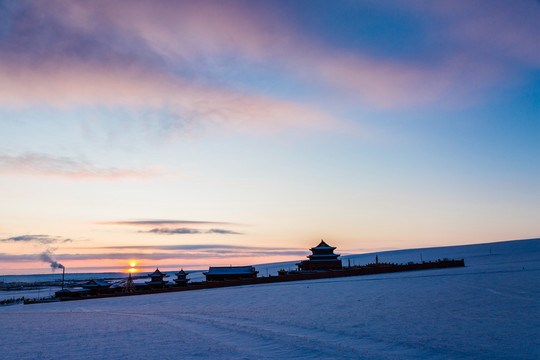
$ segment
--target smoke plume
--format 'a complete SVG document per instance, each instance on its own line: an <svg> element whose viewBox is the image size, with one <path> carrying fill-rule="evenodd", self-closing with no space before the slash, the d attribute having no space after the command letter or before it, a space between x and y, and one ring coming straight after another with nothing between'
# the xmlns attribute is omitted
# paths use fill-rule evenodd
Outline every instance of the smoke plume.
<svg viewBox="0 0 540 360"><path fill-rule="evenodd" d="M49 263L51 268L52 268L54 272L55 269L64 269L64 266L56 261L53 254L50 250L47 250L40 254L40 259L45 262Z"/></svg>

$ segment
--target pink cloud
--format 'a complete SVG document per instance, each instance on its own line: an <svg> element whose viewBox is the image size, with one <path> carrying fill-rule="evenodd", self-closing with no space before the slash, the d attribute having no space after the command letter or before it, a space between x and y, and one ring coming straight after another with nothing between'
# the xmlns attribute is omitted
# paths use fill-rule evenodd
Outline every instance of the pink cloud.
<svg viewBox="0 0 540 360"><path fill-rule="evenodd" d="M395 108L411 106L437 104L452 104L468 102L473 97L478 97L474 93L480 87L492 85L500 75L502 71L499 67L488 64L479 63L476 59L465 57L457 54L438 64L425 64L421 65L413 63L391 61L384 59L362 58L358 56L352 57L342 54L343 56L335 55L331 58L320 59L313 67L318 69L318 74L328 83L345 91L347 98L356 99L367 105L378 108Z"/></svg>
<svg viewBox="0 0 540 360"><path fill-rule="evenodd" d="M540 57L534 30L539 17L538 4L521 2L511 6L487 3L455 2L435 5L422 1L400 6L402 11L412 11L429 16L435 14L440 21L437 30L442 42L450 41L453 49L429 62L423 62L376 56L364 51L349 51L304 35L275 7L247 2L188 2L156 1L150 2L94 1L86 2L30 3L41 22L64 26L59 41L50 43L50 47L58 47L58 53L46 48L44 56L35 60L35 54L30 54L26 62L0 62L0 103L7 105L50 104L61 107L93 105L171 108L182 118L196 119L201 122L228 126L243 130L267 130L293 127L319 129L346 128L341 121L318 106L319 99L301 102L233 89L219 82L200 82L173 70L190 62L199 62L202 70L214 57L233 56L255 64L264 64L277 71L329 89L331 96L353 100L365 106L387 108L465 100L477 95L479 89L487 89L508 73L505 55L526 64L538 65ZM71 32L85 39L99 38L103 42L81 51L83 55L73 56L78 39L69 39ZM115 53L120 47L125 53Z"/></svg>
<svg viewBox="0 0 540 360"><path fill-rule="evenodd" d="M436 17L448 38L443 40L450 40L459 45L460 50L488 61L498 62L511 60L529 66L540 66L540 53L538 29L540 25L540 5L539 1L519 0L510 2L502 0L481 0L477 1L457 0L448 2L417 1L408 3L415 11Z"/></svg>
<svg viewBox="0 0 540 360"><path fill-rule="evenodd" d="M196 2L178 1L164 1L138 2L135 7L130 1L97 1L91 2L73 2L68 5L68 16L62 17L61 21L68 25L89 32L93 32L104 23L112 27L116 31L134 34L145 40L147 45L159 54L176 58L180 56L209 55L227 53L235 54L239 52L264 61L268 61L268 53L274 51L280 53L285 48L297 46L295 35L288 30L286 25L279 21L279 13L268 6L261 6L255 3L235 1L227 3L216 1L200 1ZM56 12L66 8L66 4L61 2L58 8L51 10L51 6L41 10Z"/></svg>
<svg viewBox="0 0 540 360"><path fill-rule="evenodd" d="M196 119L203 122L229 126L241 130L269 130L293 127L323 129L339 127L339 120L308 103L302 103L253 94L245 93L224 88L207 86L177 78L169 77L162 73L148 71L140 68L96 67L68 62L58 69L57 64L45 64L24 69L19 67L0 65L0 103L6 106L25 107L31 105L51 105L61 108L67 108L83 105L125 106L142 109L167 107L178 113L179 120L186 119Z"/></svg>
<svg viewBox="0 0 540 360"><path fill-rule="evenodd" d="M55 157L47 155L37 154L26 154L18 156L0 155L0 174L21 174L47 176L59 176L77 179L115 179L138 178L145 178L158 176L162 173L158 168L136 169L108 168L103 168L97 167L87 162L65 157Z"/></svg>
<svg viewBox="0 0 540 360"><path fill-rule="evenodd" d="M395 107L442 102L459 102L478 95L478 89L490 87L506 75L508 68L505 58L510 57L525 64L536 65L540 62L540 51L535 37L540 11L538 4L523 1L511 6L506 3L456 1L445 5L421 1L408 5L401 5L402 9L439 17L438 31L441 40L454 48L431 62L406 61L402 59L378 57L365 52L351 52L310 38L299 32L288 20L272 7L260 7L243 3L179 3L161 2L126 8L123 3L116 2L109 20L124 31L137 34L157 53L172 58L196 56L205 57L226 54L234 54L256 62L271 62L282 71L299 74L305 79L340 90L342 95L376 107ZM81 23L92 24L92 16Z"/></svg>
<svg viewBox="0 0 540 360"><path fill-rule="evenodd" d="M299 75L314 83L339 89L348 96L379 107L432 102L448 92L453 69L444 64L426 69L424 64L407 63L350 52L321 43L294 30L278 12L254 6L238 6L219 3L180 3L160 2L127 7L121 2L116 2L105 13L103 4L83 9L76 6L77 18L69 18L72 26L82 26L87 29L95 25L94 17L102 15L117 28L124 32L137 35L158 54L172 59L196 57L203 58L231 54L256 62L273 63L277 70ZM279 101L281 106L263 106L268 110L278 113L273 118L283 118L279 111L292 114L286 118L303 118L301 110L292 103Z"/></svg>

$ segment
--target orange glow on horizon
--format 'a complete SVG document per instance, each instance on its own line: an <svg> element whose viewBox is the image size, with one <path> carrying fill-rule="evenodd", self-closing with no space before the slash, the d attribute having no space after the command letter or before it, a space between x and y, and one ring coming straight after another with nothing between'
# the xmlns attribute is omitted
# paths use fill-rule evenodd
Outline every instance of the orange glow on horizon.
<svg viewBox="0 0 540 360"><path fill-rule="evenodd" d="M138 264L137 263L135 260L130 260L129 266L131 267L128 270L128 272L133 273L137 272L139 270L134 267Z"/></svg>
<svg viewBox="0 0 540 360"><path fill-rule="evenodd" d="M186 259L166 260L147 259L143 258L136 260L114 259L110 260L98 259L72 260L65 260L59 259L62 264L66 266L66 273L111 272L121 272L126 274L144 272L153 272L157 266L161 271L178 271L180 262L185 271L207 270L211 266L242 266L262 264L278 262L293 261L297 262L305 257L304 256L292 255L266 255L262 256L220 258L200 256L201 258ZM62 274L57 270L53 272L48 265L40 261L35 262L28 262L23 264L19 262L2 262L2 269L0 269L0 275L46 274ZM130 266L134 261L135 267Z"/></svg>

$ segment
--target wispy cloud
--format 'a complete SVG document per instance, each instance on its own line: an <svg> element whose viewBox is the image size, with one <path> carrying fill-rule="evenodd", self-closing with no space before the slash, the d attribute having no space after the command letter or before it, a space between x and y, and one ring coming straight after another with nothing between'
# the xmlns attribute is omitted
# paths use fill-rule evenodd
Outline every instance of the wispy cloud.
<svg viewBox="0 0 540 360"><path fill-rule="evenodd" d="M40 234L38 235L24 235L6 238L0 239L0 242L26 243L35 243L43 245L47 245L72 242L73 240L68 238L64 238L57 236L53 236Z"/></svg>
<svg viewBox="0 0 540 360"><path fill-rule="evenodd" d="M134 3L129 1L101 2L23 2L4 5L11 21L4 22L5 36L0 48L0 104L12 106L46 104L59 107L86 105L124 106L142 109L153 108L171 110L165 126L190 122L232 126L242 130L295 127L324 129L344 126L339 118L320 109L318 97L302 101L269 94L263 89L256 89L246 80L229 80L244 67L263 68L272 73L301 82L307 87L315 85L332 90L335 97L345 96L366 106L391 107L415 104L430 104L452 98L467 98L471 93L503 79L516 62L523 66L538 66L540 55L534 35L540 10L537 2L479 2L456 1L444 6L424 1L396 4L397 9L413 17L421 23L430 21L433 15L440 21L429 25L435 29L421 34L423 40L435 34L449 46L437 46L429 55L419 59L371 53L369 49L340 46L305 31L274 5L239 1L221 2L181 2L159 1ZM347 8L346 2L333 5Z"/></svg>
<svg viewBox="0 0 540 360"><path fill-rule="evenodd" d="M446 36L442 40L460 46L459 50L488 63L498 63L507 66L517 62L527 66L539 67L540 63L540 50L538 46L538 19L540 15L540 3L536 1L518 0L510 4L503 0L490 0L470 1L462 0L440 3L436 3L429 1L410 1L405 6L420 14L426 14L440 20L440 25L445 31L442 35Z"/></svg>
<svg viewBox="0 0 540 360"><path fill-rule="evenodd" d="M286 248L254 247L246 246L236 246L209 244L198 244L196 245L181 245L127 246L95 247L77 248L80 250L96 250L101 252L81 253L65 253L55 255L63 261L61 262L80 260L120 260L141 259L154 260L175 259L179 260L184 259L215 259L278 256L296 256L301 257L307 254L305 250ZM43 253L39 254L12 254L0 253L0 261L13 261L29 262L43 259Z"/></svg>
<svg viewBox="0 0 540 360"><path fill-rule="evenodd" d="M197 225L235 225L237 224L227 222L205 221L183 220L161 220L144 220L122 221L98 222L95 224L104 225L109 225L132 226L144 227L167 226L171 226L186 225L190 226Z"/></svg>
<svg viewBox="0 0 540 360"><path fill-rule="evenodd" d="M73 242L72 239L55 236L40 234L36 235L23 235L0 239L0 243L26 243L37 244L39 248L46 249L39 254L17 255L13 255L0 253L0 260L5 258L5 261L34 261L38 260L49 264L49 265L53 271L57 269L64 269L63 265L56 261L55 255L54 253L59 245Z"/></svg>
<svg viewBox="0 0 540 360"><path fill-rule="evenodd" d="M223 229L219 229L213 228L208 230L207 229L206 233L213 234L243 234L238 232Z"/></svg>
<svg viewBox="0 0 540 360"><path fill-rule="evenodd" d="M61 69L55 64L41 64L34 68L22 69L17 65L0 65L0 104L10 106L23 107L47 104L60 108L72 108L78 106L88 106L129 107L144 113L149 109L168 109L166 120L155 119L170 131L182 129L195 123L202 125L226 126L239 130L249 130L254 131L287 128L301 128L326 129L338 126L339 121L331 115L312 105L224 88L218 85L213 86L197 84L185 79L177 78L161 69L143 69L104 67L67 62ZM18 75L14 76L14 71L19 71Z"/></svg>
<svg viewBox="0 0 540 360"><path fill-rule="evenodd" d="M102 222L95 223L101 225L108 225L125 226L151 228L151 229L138 231L144 233L151 233L163 235L202 234L242 235L243 233L226 229L213 227L209 229L202 229L199 227L212 226L221 226L240 225L235 223L211 221L176 220L136 220L134 221L124 221Z"/></svg>
<svg viewBox="0 0 540 360"><path fill-rule="evenodd" d="M0 49L0 106L22 108L44 105L62 109L72 109L82 106L132 109L132 121L142 123L146 113L159 113L152 125L159 135L173 136L193 127L231 128L238 131L259 132L294 129L347 131L361 134L363 119L346 117L358 110L400 109L404 107L467 104L489 96L500 87L512 86L540 64L540 52L535 35L540 15L539 2L513 1L455 1L443 5L420 0L379 5L369 2L376 13L393 17L397 11L418 26L418 42L427 44L422 54L412 49L402 56L394 52L376 53L359 41L343 38L345 45L314 33L293 15L300 7L285 3L232 1L177 2L169 1L136 2L126 1L102 1L46 2L26 1L2 3L8 20L2 22L0 32L4 34ZM78 171L65 171L66 176L119 178L154 174L155 169L100 169L84 167ZM269 91L269 82L278 83L284 78L304 89L316 89L314 93ZM359 11L351 2L334 2L330 5L346 13ZM321 16L317 27L335 29L335 18ZM373 36L358 27L359 38ZM360 24L365 13L358 13ZM243 76L250 71L255 75Z"/></svg>
<svg viewBox="0 0 540 360"><path fill-rule="evenodd" d="M0 154L0 174L10 174L8 173L35 175L58 176L80 179L112 179L143 178L152 177L160 175L160 171L156 168L140 169L125 169L113 167L109 168L102 168L85 161L67 157L57 157L44 154L29 153L21 155L4 155Z"/></svg>
<svg viewBox="0 0 540 360"><path fill-rule="evenodd" d="M302 249L292 248L277 248L267 247L245 246L237 245L215 244L185 244L181 245L132 245L99 247L99 249L130 250L171 250L198 250L211 251L234 250L238 251L242 250L257 251L298 251ZM95 247L79 247L78 249L98 249Z"/></svg>
<svg viewBox="0 0 540 360"><path fill-rule="evenodd" d="M144 232L162 234L172 235L175 234L198 234L202 233L202 231L197 229L185 228L176 228L172 229L166 228L156 228L146 231L142 231Z"/></svg>
<svg viewBox="0 0 540 360"><path fill-rule="evenodd" d="M242 233L224 229L215 229L215 228L207 230L203 230L190 228L155 228L144 232L152 233L169 235L184 234L220 234L224 235L228 234L237 235L241 235Z"/></svg>

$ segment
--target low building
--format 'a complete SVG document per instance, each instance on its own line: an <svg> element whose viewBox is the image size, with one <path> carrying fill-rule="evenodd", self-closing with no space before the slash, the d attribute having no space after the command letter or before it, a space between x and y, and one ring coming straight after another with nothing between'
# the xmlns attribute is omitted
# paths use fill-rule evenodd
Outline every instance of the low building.
<svg viewBox="0 0 540 360"><path fill-rule="evenodd" d="M98 290L107 289L111 287L111 284L103 280L98 280L100 279L96 280L91 280L86 283L83 285L82 286L83 288L91 290Z"/></svg>
<svg viewBox="0 0 540 360"><path fill-rule="evenodd" d="M206 281L223 281L228 280L249 279L256 278L258 273L253 266L232 266L228 267L210 267L208 272L202 272L206 277Z"/></svg>
<svg viewBox="0 0 540 360"><path fill-rule="evenodd" d="M340 270L343 268L341 260L337 258L341 255L337 254L334 254L335 247L330 246L322 240L318 246L311 248L312 254L308 256L309 260L305 260L300 262L296 264L299 271L306 271L329 270Z"/></svg>
<svg viewBox="0 0 540 360"><path fill-rule="evenodd" d="M67 289L63 289L55 292L55 297L60 299L67 298L78 298L88 296L92 294L91 290L87 289L70 289L72 290Z"/></svg>

